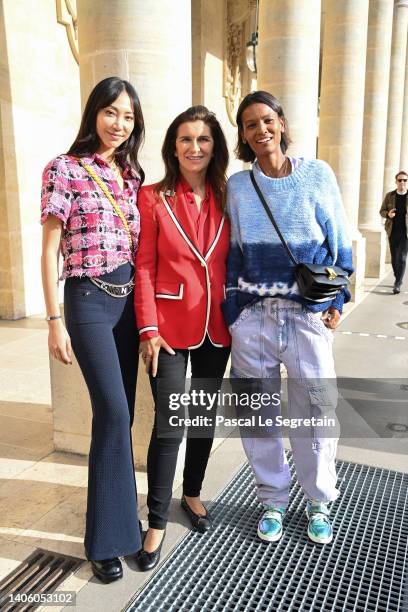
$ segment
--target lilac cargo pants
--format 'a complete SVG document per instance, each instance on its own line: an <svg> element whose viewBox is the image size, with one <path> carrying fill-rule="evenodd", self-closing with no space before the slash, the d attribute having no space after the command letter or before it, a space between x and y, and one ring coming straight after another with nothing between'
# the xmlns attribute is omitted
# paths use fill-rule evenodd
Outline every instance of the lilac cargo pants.
<svg viewBox="0 0 408 612"><path fill-rule="evenodd" d="M285 364L288 375L288 417L292 419L330 418L337 425L326 428L310 426L299 429L288 429L298 480L307 498L324 502L334 501L339 495L336 485L335 459L339 430L335 414L337 399L337 390L332 350L333 332L325 327L321 318L322 313L312 313L296 302L277 298L266 298L244 309L238 318L230 327L232 338L232 359L231 378L258 378L261 384L280 389L280 363ZM241 428L242 443L255 477L258 497L262 504L287 507L290 484L290 472L284 449L281 428L270 428L270 435L263 427L258 438L256 429L248 437Z"/></svg>

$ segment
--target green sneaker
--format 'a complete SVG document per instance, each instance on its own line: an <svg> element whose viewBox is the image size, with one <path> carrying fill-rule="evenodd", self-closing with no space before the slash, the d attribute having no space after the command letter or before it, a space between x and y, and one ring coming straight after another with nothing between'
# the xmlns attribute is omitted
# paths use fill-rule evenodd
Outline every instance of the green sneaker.
<svg viewBox="0 0 408 612"><path fill-rule="evenodd" d="M286 509L283 507L268 506L265 510L258 524L257 536L263 541L272 542L278 541L282 537L283 531L282 522Z"/></svg>
<svg viewBox="0 0 408 612"><path fill-rule="evenodd" d="M307 500L306 513L308 517L308 527L307 531L309 539L314 542L320 544L326 544L331 542L333 538L333 532L329 517L329 510L326 503L313 500Z"/></svg>

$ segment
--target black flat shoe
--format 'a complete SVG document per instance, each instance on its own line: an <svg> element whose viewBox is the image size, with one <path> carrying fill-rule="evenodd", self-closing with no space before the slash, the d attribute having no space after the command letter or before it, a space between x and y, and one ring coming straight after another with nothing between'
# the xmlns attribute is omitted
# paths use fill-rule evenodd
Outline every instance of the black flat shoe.
<svg viewBox="0 0 408 612"><path fill-rule="evenodd" d="M161 551L166 532L164 531L162 539L160 544L154 551L150 552L145 551L143 548L136 554L136 561L140 570L143 571L148 571L152 569L159 563Z"/></svg>
<svg viewBox="0 0 408 612"><path fill-rule="evenodd" d="M184 496L183 496L181 500L181 506L188 516L191 522L193 529L201 533L205 533L212 529L212 518L206 508L206 515L202 516L195 513L193 511L188 504Z"/></svg>
<svg viewBox="0 0 408 612"><path fill-rule="evenodd" d="M118 557L113 559L97 560L90 560L91 565L93 573L98 579L104 583L109 583L117 580L123 577L123 571L121 562Z"/></svg>

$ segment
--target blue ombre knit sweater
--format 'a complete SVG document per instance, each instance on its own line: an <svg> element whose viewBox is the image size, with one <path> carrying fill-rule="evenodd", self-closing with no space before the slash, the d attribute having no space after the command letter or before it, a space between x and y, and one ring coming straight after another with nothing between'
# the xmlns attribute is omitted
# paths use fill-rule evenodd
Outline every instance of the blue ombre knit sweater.
<svg viewBox="0 0 408 612"><path fill-rule="evenodd" d="M229 178L227 192L227 208L231 223L231 244L228 262L226 300L223 306L224 315L228 325L232 324L245 304L263 297L278 297L302 303L309 309L316 312L326 310L330 305L342 312L343 303L350 300L349 290L343 290L334 300L314 305L309 304L299 295L294 277L294 265L289 258L256 193L250 179L249 171L240 171ZM281 232L298 262L331 265L336 265L352 273L352 251L348 227L335 175L328 164L320 160L292 159L293 172L287 177L276 179L265 176L256 162L253 166L254 176L273 214Z"/></svg>

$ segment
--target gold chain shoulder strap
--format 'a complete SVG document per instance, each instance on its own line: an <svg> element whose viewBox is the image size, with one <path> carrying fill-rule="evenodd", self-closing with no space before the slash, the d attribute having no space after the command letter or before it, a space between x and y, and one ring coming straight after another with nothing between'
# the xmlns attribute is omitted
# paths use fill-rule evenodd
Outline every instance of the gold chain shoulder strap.
<svg viewBox="0 0 408 612"><path fill-rule="evenodd" d="M110 202L116 213L121 220L125 229L127 233L130 247L131 251L133 250L133 242L129 226L127 221L122 211L112 195L104 183L91 166L82 161L80 158L77 158L79 162L101 189Z"/></svg>

